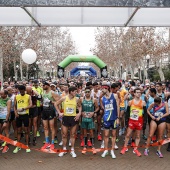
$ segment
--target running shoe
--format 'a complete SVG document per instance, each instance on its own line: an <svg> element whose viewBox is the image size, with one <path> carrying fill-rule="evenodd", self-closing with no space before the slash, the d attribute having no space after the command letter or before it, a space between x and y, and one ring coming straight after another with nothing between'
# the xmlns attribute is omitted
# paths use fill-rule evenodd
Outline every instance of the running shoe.
<svg viewBox="0 0 170 170"><path fill-rule="evenodd" d="M71 148L71 140L69 140L69 145Z"/></svg>
<svg viewBox="0 0 170 170"><path fill-rule="evenodd" d="M97 138L98 138L98 141L102 141L102 138L100 134L99 134Z"/></svg>
<svg viewBox="0 0 170 170"><path fill-rule="evenodd" d="M57 136L54 140L54 144L57 144L58 143L58 139Z"/></svg>
<svg viewBox="0 0 170 170"><path fill-rule="evenodd" d="M59 146L62 146L63 145L63 141L62 140L59 144Z"/></svg>
<svg viewBox="0 0 170 170"><path fill-rule="evenodd" d="M18 153L19 149L20 150L22 149L18 147L16 147L13 152L14 154Z"/></svg>
<svg viewBox="0 0 170 170"><path fill-rule="evenodd" d="M105 150L101 156L103 158L105 158L108 154L108 150Z"/></svg>
<svg viewBox="0 0 170 170"><path fill-rule="evenodd" d="M88 140L87 145L87 146L92 147L92 144L90 140Z"/></svg>
<svg viewBox="0 0 170 170"><path fill-rule="evenodd" d="M32 151L30 149L26 149L26 153L30 153Z"/></svg>
<svg viewBox="0 0 170 170"><path fill-rule="evenodd" d="M115 159L116 157L113 150L112 149L110 153L112 158Z"/></svg>
<svg viewBox="0 0 170 170"><path fill-rule="evenodd" d="M80 146L83 147L84 147L84 140L82 140Z"/></svg>
<svg viewBox="0 0 170 170"><path fill-rule="evenodd" d="M121 154L126 154L124 153L128 151L128 148L127 147L123 147L123 148L120 153Z"/></svg>
<svg viewBox="0 0 170 170"><path fill-rule="evenodd" d="M143 135L143 139L146 140L147 140L147 136L145 135Z"/></svg>
<svg viewBox="0 0 170 170"><path fill-rule="evenodd" d="M118 148L117 144L115 143L114 149L117 150Z"/></svg>
<svg viewBox="0 0 170 170"><path fill-rule="evenodd" d="M4 153L8 152L9 149L8 146L5 146L2 151L2 153Z"/></svg>
<svg viewBox="0 0 170 170"><path fill-rule="evenodd" d="M86 154L86 150L88 149L84 148L83 147L82 154Z"/></svg>
<svg viewBox="0 0 170 170"><path fill-rule="evenodd" d="M68 153L66 152L61 152L57 155L60 157L62 157L66 154Z"/></svg>
<svg viewBox="0 0 170 170"><path fill-rule="evenodd" d="M46 149L50 148L50 143L46 143L40 148L42 149Z"/></svg>
<svg viewBox="0 0 170 170"><path fill-rule="evenodd" d="M141 156L141 153L136 149L134 149L133 152L135 154L139 157Z"/></svg>
<svg viewBox="0 0 170 170"><path fill-rule="evenodd" d="M119 142L119 140L120 139L116 138L116 142Z"/></svg>
<svg viewBox="0 0 170 170"><path fill-rule="evenodd" d="M73 149L70 153L73 158L76 158L77 156L74 150Z"/></svg>
<svg viewBox="0 0 170 170"><path fill-rule="evenodd" d="M156 142L156 135L154 135L151 140L154 142Z"/></svg>
<svg viewBox="0 0 170 170"><path fill-rule="evenodd" d="M104 139L101 144L101 147L99 148L104 148Z"/></svg>
<svg viewBox="0 0 170 170"><path fill-rule="evenodd" d="M54 144L51 144L50 146L50 150L54 150L55 147Z"/></svg>
<svg viewBox="0 0 170 170"><path fill-rule="evenodd" d="M144 150L144 155L147 156L149 155L149 150L147 149Z"/></svg>
<svg viewBox="0 0 170 170"><path fill-rule="evenodd" d="M95 148L93 146L92 151L94 155L97 153Z"/></svg>
<svg viewBox="0 0 170 170"><path fill-rule="evenodd" d="M158 158L163 158L163 156L161 152L157 150L156 154L160 157Z"/></svg>
<svg viewBox="0 0 170 170"><path fill-rule="evenodd" d="M39 137L40 137L40 132L38 130L36 136Z"/></svg>
<svg viewBox="0 0 170 170"><path fill-rule="evenodd" d="M6 142L5 142L1 145L2 147L6 146Z"/></svg>

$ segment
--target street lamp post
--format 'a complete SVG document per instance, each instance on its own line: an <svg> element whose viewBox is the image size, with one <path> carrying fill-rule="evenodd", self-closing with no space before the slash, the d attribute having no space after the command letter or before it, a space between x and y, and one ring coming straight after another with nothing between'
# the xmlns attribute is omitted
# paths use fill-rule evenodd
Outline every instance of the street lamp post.
<svg viewBox="0 0 170 170"><path fill-rule="evenodd" d="M19 67L20 66L16 65L16 75L15 79L17 82L18 78L18 71Z"/></svg>
<svg viewBox="0 0 170 170"><path fill-rule="evenodd" d="M36 72L36 68L35 67L33 68L34 72L34 80L35 78Z"/></svg>
<svg viewBox="0 0 170 170"><path fill-rule="evenodd" d="M121 64L120 75L120 79L122 79L122 62Z"/></svg>
<svg viewBox="0 0 170 170"><path fill-rule="evenodd" d="M125 80L127 80L127 69L125 67Z"/></svg>
<svg viewBox="0 0 170 170"><path fill-rule="evenodd" d="M147 64L147 68L149 68L149 66L150 62L149 64L150 56L148 54L146 57Z"/></svg>
<svg viewBox="0 0 170 170"><path fill-rule="evenodd" d="M148 55L146 55L146 64L145 69L146 75L146 79L148 79L148 71L150 63L149 64L150 58L150 56Z"/></svg>
<svg viewBox="0 0 170 170"><path fill-rule="evenodd" d="M37 68L37 80L39 77L39 70L40 72L39 66L40 62L38 61L36 62Z"/></svg>

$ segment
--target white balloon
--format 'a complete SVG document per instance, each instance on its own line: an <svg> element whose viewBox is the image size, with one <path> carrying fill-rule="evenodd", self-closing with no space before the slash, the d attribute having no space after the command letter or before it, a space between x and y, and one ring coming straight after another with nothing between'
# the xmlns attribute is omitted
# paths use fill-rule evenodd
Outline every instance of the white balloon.
<svg viewBox="0 0 170 170"><path fill-rule="evenodd" d="M30 49L27 49L23 51L22 54L22 59L25 63L30 64L32 64L36 61L37 57L37 56L34 50Z"/></svg>

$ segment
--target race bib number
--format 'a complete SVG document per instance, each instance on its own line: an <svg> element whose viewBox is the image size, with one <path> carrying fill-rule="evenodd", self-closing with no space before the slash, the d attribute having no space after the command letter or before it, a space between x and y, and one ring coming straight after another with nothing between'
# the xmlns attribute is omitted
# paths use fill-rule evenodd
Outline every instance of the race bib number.
<svg viewBox="0 0 170 170"><path fill-rule="evenodd" d="M138 116L139 111L135 110L132 110L132 112L130 116L130 119L134 120L138 120L139 118L139 114Z"/></svg>
<svg viewBox="0 0 170 170"><path fill-rule="evenodd" d="M47 98L45 98L43 102L43 106L45 107L49 107L50 105L50 100Z"/></svg>
<svg viewBox="0 0 170 170"><path fill-rule="evenodd" d="M153 114L157 117L159 117L163 116L163 113L161 112L155 112L155 114Z"/></svg>
<svg viewBox="0 0 170 170"><path fill-rule="evenodd" d="M66 114L73 114L74 112L74 108L66 108Z"/></svg>
<svg viewBox="0 0 170 170"><path fill-rule="evenodd" d="M37 98L40 99L43 97L40 95L38 95Z"/></svg>
<svg viewBox="0 0 170 170"><path fill-rule="evenodd" d="M0 108L0 119L6 119L7 113L7 109L5 108Z"/></svg>
<svg viewBox="0 0 170 170"><path fill-rule="evenodd" d="M43 106L44 107L49 107L49 103L47 102L45 103L44 101Z"/></svg>
<svg viewBox="0 0 170 170"><path fill-rule="evenodd" d="M18 110L18 114L21 115L25 115L26 113L27 115L26 110L22 111Z"/></svg>
<svg viewBox="0 0 170 170"><path fill-rule="evenodd" d="M105 106L105 110L108 111L115 109L113 108L113 104L106 104Z"/></svg>
<svg viewBox="0 0 170 170"><path fill-rule="evenodd" d="M90 113L88 112L85 113L87 119L88 118L89 118Z"/></svg>

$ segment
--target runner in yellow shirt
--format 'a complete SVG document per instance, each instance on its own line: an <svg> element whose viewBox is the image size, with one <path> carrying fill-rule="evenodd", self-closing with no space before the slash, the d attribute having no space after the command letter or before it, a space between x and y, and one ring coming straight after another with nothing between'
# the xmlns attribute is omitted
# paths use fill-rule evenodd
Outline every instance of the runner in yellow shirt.
<svg viewBox="0 0 170 170"><path fill-rule="evenodd" d="M119 81L118 83L119 88L120 87L119 91L120 97L120 125L119 136L120 136L125 133L125 121L123 120L125 120L124 116L125 112L125 99L124 101L125 96L128 92L123 88L122 89L122 85Z"/></svg>

